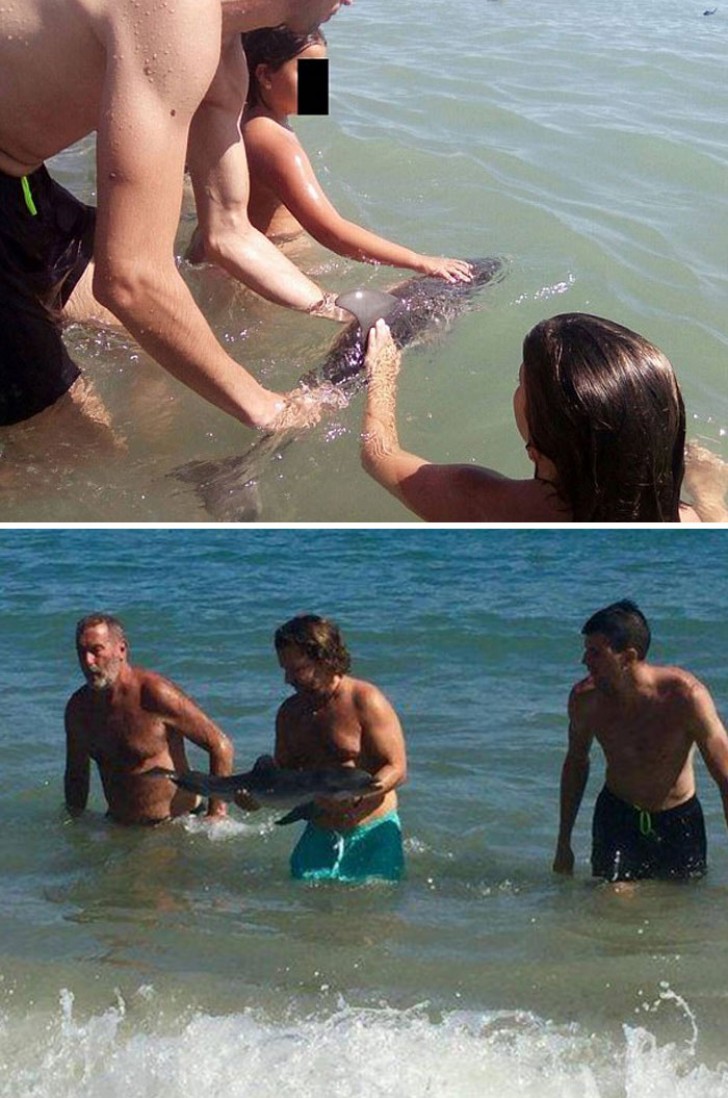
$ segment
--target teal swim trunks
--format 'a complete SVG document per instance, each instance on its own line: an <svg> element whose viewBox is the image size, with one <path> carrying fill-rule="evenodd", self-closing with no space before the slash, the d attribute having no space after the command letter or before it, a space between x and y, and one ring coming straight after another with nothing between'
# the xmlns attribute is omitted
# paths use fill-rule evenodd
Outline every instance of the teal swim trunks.
<svg viewBox="0 0 728 1098"><path fill-rule="evenodd" d="M404 872L404 860L401 825L398 813L394 811L384 816L345 831L323 828L310 821L292 853L290 863L292 877L309 881L327 879L358 882L371 878L378 878L392 881L401 879Z"/></svg>

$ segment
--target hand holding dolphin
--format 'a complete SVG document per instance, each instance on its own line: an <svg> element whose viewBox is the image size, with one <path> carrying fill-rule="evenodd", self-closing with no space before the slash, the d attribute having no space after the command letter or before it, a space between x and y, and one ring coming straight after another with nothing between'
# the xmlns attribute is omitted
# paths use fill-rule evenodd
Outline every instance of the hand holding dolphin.
<svg viewBox="0 0 728 1098"><path fill-rule="evenodd" d="M316 813L315 801L321 798L340 802L376 792L378 784L369 773L355 767L342 766L305 770L289 769L277 766L272 756L265 755L258 757L251 771L220 777L197 771L180 772L159 767L147 771L148 776L169 779L180 787L202 796L234 801L244 808L246 796L259 804L292 810L275 822L281 825L308 818Z"/></svg>

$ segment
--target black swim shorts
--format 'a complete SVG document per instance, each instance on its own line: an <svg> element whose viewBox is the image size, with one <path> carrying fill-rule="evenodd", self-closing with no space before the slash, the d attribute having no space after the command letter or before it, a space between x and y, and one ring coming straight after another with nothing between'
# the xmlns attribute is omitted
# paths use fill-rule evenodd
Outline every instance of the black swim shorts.
<svg viewBox="0 0 728 1098"><path fill-rule="evenodd" d="M60 312L93 255L95 209L85 205L52 180L44 166L23 179L0 173L0 424L10 424L26 419L51 405L70 388L80 372L69 356L61 338Z"/></svg>
<svg viewBox="0 0 728 1098"><path fill-rule="evenodd" d="M706 870L706 836L702 807L695 796L675 808L659 812L646 812L621 800L604 787L598 797L595 805L592 830L592 874L610 881L636 880L649 878L678 879L701 876Z"/></svg>

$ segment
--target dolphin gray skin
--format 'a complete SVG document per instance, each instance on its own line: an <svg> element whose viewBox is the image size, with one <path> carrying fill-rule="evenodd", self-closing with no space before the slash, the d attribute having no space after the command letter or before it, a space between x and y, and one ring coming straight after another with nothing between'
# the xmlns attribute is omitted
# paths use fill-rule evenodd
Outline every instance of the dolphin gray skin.
<svg viewBox="0 0 728 1098"><path fill-rule="evenodd" d="M367 333L379 318L388 319L394 310L400 303L399 299L392 294L366 288L345 293L336 298L335 304L347 310L356 318L363 333Z"/></svg>
<svg viewBox="0 0 728 1098"><path fill-rule="evenodd" d="M237 791L244 790L260 803L271 807L293 809L275 823L284 825L303 819L311 819L316 813L315 798L320 796L340 800L350 799L371 789L374 783L372 775L360 769L342 766L300 771L278 767L271 756L263 755L258 758L250 771L225 777L220 777L197 771L179 772L159 767L148 770L147 776L168 778L181 788L207 798L213 797L232 802Z"/></svg>
<svg viewBox="0 0 728 1098"><path fill-rule="evenodd" d="M313 389L325 383L338 396L340 403L346 403L365 385L364 360L368 330L378 317L384 315L396 346L401 349L422 341L431 332L446 329L454 319L469 308L473 299L488 285L502 280L506 272L505 262L497 257L468 260L472 268L472 282L451 282L432 276L420 276L409 279L396 286L387 294L371 290L353 291L339 296L338 302L354 314L361 312L362 323L356 318L339 333L322 365L299 379L298 386L303 389ZM194 460L176 468L169 475L192 485L210 515L221 522L253 521L260 518L261 508L257 479L266 460L286 448L302 432L293 431L264 434L243 455L208 461Z"/></svg>

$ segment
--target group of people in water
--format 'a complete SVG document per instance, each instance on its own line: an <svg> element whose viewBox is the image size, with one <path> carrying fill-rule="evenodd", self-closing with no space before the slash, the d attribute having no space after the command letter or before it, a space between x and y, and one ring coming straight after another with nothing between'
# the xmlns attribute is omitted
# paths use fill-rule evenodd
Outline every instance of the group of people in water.
<svg viewBox="0 0 728 1098"><path fill-rule="evenodd" d="M568 701L568 745L561 776L559 826L553 870L566 875L574 874L573 830L587 784L591 746L596 739L606 761L605 782L594 807L591 862L593 876L614 883L653 878L673 880L701 876L707 868L705 824L696 791L693 757L697 747L719 790L728 826L728 737L707 687L682 668L649 664L650 624L632 600L621 600L595 612L583 625L585 677L574 685ZM286 683L293 691L277 710L272 767L290 772L352 767L371 775L371 783L341 797L318 796L291 857L291 873L296 879L358 882L370 879L400 880L406 868L396 791L407 779L407 755L402 724L392 704L376 685L351 676L351 657L336 623L308 613L288 620L275 631L274 646ZM85 682L66 705L65 803L72 816L81 815L88 803L91 761L97 765L111 819L125 825L157 825L184 815L206 811L213 822L226 815L225 802L211 797L207 805L165 775L189 771L185 740L208 752L210 773L223 778L233 774L233 742L180 688L161 675L131 665L124 625L113 615L97 613L81 618L76 629L76 650ZM233 790L236 804L247 812L259 808L253 793L242 786Z"/></svg>
<svg viewBox="0 0 728 1098"><path fill-rule="evenodd" d="M325 194L289 120L297 109L297 61L323 59L327 45L319 27L349 0L207 0L168 7L163 0L151 0L148 18L139 20L133 0L61 1L49 18L38 0L28 0L21 10L0 14L0 423L13 424L71 405L98 420L98 400L63 345L62 322L87 316L122 324L154 359L197 393L249 426L272 431L311 425L321 416L324 396L312 388L271 393L224 351L205 322L174 262L174 248L186 167L191 181L198 218L188 258L213 263L278 305L339 321L350 317L335 304L335 293L315 285L277 245L304 231L342 256L404 268L453 282L470 280L470 265L464 260L423 255L342 218ZM431 521L675 522L725 519L726 467L704 449L688 450L693 507L680 498L686 476L685 409L670 361L646 339L612 321L579 312L546 319L527 334L514 406L516 424L534 468L533 479L515 480L473 465L436 465L401 448L396 429L396 382L400 356L383 320L369 334L366 359L367 379L361 454L364 469L415 513ZM85 206L52 180L43 162L96 130L97 208Z"/></svg>
<svg viewBox="0 0 728 1098"><path fill-rule="evenodd" d="M291 873L298 879L362 880L371 877L396 880L403 874L404 859L396 790L407 778L406 744L399 718L386 696L373 684L350 676L351 658L337 625L316 615L297 615L275 631L274 642L279 664L294 693L281 704L276 719L274 765L289 771L355 767L371 775L371 783L348 798L317 796L315 810L291 856ZM88 803L91 760L97 765L111 819L124 825L155 825L192 812L204 811L213 821L226 815L225 801L211 797L206 808L199 798L154 771L188 772L185 739L208 753L211 775L225 777L233 774L233 742L180 688L159 674L130 665L124 624L111 614L95 613L81 618L76 629L76 649L86 684L73 694L66 707L65 801L71 815L81 814ZM235 804L249 812L259 807L251 792L242 787L235 791Z"/></svg>

